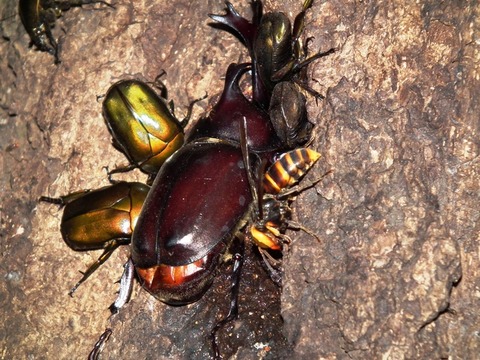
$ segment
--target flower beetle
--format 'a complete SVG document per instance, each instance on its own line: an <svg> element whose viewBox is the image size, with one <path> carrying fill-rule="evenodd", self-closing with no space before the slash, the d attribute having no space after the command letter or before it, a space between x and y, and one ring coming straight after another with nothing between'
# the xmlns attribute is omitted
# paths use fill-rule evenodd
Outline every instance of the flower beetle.
<svg viewBox="0 0 480 360"><path fill-rule="evenodd" d="M54 56L56 64L60 63L58 52L58 45L52 34L51 29L55 23L56 19L62 15L62 11L66 11L73 7L80 7L86 4L101 3L111 7L113 6L103 0L68 0L64 1L52 0L19 0L19 14L23 25L30 37L31 41L40 51L47 52Z"/></svg>
<svg viewBox="0 0 480 360"><path fill-rule="evenodd" d="M120 168L110 171L109 175L114 173L127 171L137 167L152 177L156 175L165 160L184 144L184 129L191 115L193 106L197 102L205 98L194 100L189 106L187 116L180 122L174 115L173 102L167 103L167 91L165 86L157 80L166 72L162 72L157 78L156 82L162 91L158 94L147 84L138 80L121 80L110 87L105 96L103 103L103 115L108 128L112 136L114 147L125 154L131 165L127 167Z"/></svg>
<svg viewBox="0 0 480 360"><path fill-rule="evenodd" d="M252 0L253 18L251 22L240 16L231 3L226 2L227 7L225 15L210 14L211 18L235 34L246 45L252 59L253 69L252 79L253 83L253 100L262 107L268 109L274 87L278 82L292 79L294 75L311 62L335 51L331 49L325 52L316 54L308 58L306 56L306 49L299 40L304 28L304 22L306 11L312 6L313 0L305 0L301 12L296 16L293 27L285 14L280 12L274 12L263 14L263 7L261 1ZM322 96L304 84L301 85L318 97Z"/></svg>
<svg viewBox="0 0 480 360"><path fill-rule="evenodd" d="M134 228L139 216L142 205L150 188L146 184L135 182L136 183L119 182L96 190L81 191L57 198L41 196L40 201L54 203L64 207L61 225L61 234L66 244L75 251L84 251L104 249L104 251L97 261L88 268L79 282L68 292L71 296L79 285L85 281L99 266L105 262L118 247L129 243Z"/></svg>

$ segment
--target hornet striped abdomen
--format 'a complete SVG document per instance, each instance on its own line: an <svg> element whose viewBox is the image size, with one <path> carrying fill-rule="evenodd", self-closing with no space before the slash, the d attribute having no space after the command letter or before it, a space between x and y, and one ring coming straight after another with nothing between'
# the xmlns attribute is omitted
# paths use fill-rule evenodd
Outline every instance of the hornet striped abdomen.
<svg viewBox="0 0 480 360"><path fill-rule="evenodd" d="M278 194L281 190L289 187L295 184L311 167L321 156L317 151L304 148L300 148L284 153L268 170L264 175L263 186L265 193L274 194Z"/></svg>

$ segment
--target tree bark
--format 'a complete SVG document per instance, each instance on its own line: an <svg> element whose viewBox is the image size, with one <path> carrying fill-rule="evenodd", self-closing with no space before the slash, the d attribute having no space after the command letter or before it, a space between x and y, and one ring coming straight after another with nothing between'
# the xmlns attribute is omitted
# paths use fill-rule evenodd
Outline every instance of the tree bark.
<svg viewBox="0 0 480 360"><path fill-rule="evenodd" d="M335 48L336 52L309 65L310 86L327 96L323 101L308 100L309 119L315 124L315 138L311 146L323 156L306 178L312 180L333 169L317 186L301 193L293 204L295 220L317 234L321 241L301 231L287 233L294 240L283 260L283 290L272 284L253 251L248 253L240 290L240 317L220 332L219 345L226 358L353 358L474 358L480 351L478 332L480 302L476 294L480 285L479 140L479 11L476 2L448 2L422 1L399 5L392 2L316 1L308 12L304 37L311 53ZM110 320L108 307L113 300L129 247L120 250L70 298L67 293L99 252L81 253L72 251L62 242L59 227L62 212L53 205L37 202L40 195L56 196L109 184L104 168L127 163L122 154L115 150L101 115L101 97L115 81L129 77L151 82L164 68L166 84L180 118L190 101L209 93L210 99L197 105L193 119L200 117L223 87L223 77L229 63L249 61L247 51L231 34L209 27L207 13L223 13L224 2L157 1L117 2L114 9L97 4L69 10L57 22L53 35L59 39L61 64L54 66L53 57L28 47L29 40L12 2L0 4L2 35L0 73L1 182L1 259L0 306L5 312L0 331L2 358L85 358L106 326L114 331L101 356L105 359L207 359L212 355L208 335L213 325L227 312L229 293L229 267L223 267L211 290L197 303L183 307L170 307L159 302L137 286L131 303ZM293 20L303 2L265 2L266 11L283 11ZM239 13L249 16L248 2L234 2ZM141 173L124 174L126 180L146 179Z"/></svg>

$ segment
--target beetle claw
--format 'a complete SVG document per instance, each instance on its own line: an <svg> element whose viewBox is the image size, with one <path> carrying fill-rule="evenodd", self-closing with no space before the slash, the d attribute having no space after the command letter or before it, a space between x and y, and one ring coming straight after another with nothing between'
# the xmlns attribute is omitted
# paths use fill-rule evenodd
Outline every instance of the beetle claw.
<svg viewBox="0 0 480 360"><path fill-rule="evenodd" d="M238 298L240 282L240 277L244 259L245 243L244 241L239 241L234 242L235 252L232 257L233 263L231 278L232 281L231 286L231 294L229 311L226 317L215 324L211 331L210 335L212 344L212 348L214 353L214 359L222 359L216 337L217 332L226 324L231 321L235 319L238 315Z"/></svg>

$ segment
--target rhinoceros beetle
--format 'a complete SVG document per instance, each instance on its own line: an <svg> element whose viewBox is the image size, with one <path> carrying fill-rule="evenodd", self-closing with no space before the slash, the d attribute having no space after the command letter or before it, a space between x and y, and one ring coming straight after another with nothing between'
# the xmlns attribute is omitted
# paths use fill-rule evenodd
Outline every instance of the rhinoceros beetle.
<svg viewBox="0 0 480 360"><path fill-rule="evenodd" d="M143 206L142 212L132 237L131 257L142 286L160 300L169 304L180 305L198 300L209 287L213 278L214 270L222 259L223 255L230 246L234 236L245 224L248 210L252 200L250 189L241 149L237 144L217 139L207 138L188 143L176 152L162 167Z"/></svg>
<svg viewBox="0 0 480 360"><path fill-rule="evenodd" d="M282 140L278 137L273 124L268 113L254 104L245 97L240 88L239 82L242 76L252 68L249 64L232 64L228 67L225 79L225 86L222 95L209 114L197 121L187 137L187 141L207 137L219 138L240 143L241 136L240 131L242 121L246 119L246 129L252 129L248 133L247 145L251 151L260 152L268 152L277 151L283 148Z"/></svg>
<svg viewBox="0 0 480 360"><path fill-rule="evenodd" d="M167 102L167 89L158 79L166 72L163 71L157 78L155 84L161 90L159 95L147 84L138 80L122 80L111 86L107 92L103 101L103 116L113 139L113 145L126 156L130 163L130 166L115 169L109 172L109 176L118 172L124 172L137 167L153 178L167 159L184 144L184 128L187 124L191 116L193 105L206 97L194 100L190 103L186 117L180 121L175 117L173 102Z"/></svg>
<svg viewBox="0 0 480 360"><path fill-rule="evenodd" d="M52 34L51 30L55 23L56 19L60 17L63 11L67 11L72 7L80 7L86 4L101 3L111 7L113 5L101 0L68 0L64 1L52 0L19 0L19 14L23 25L30 37L31 41L40 51L47 52L54 56L56 64L60 63L58 52L58 45Z"/></svg>

